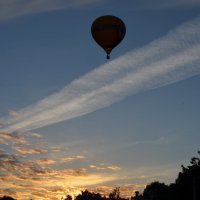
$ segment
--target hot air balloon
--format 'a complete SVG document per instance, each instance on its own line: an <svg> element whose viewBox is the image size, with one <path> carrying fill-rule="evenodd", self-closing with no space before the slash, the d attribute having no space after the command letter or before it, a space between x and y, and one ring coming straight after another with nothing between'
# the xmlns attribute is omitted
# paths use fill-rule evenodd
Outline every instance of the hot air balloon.
<svg viewBox="0 0 200 200"><path fill-rule="evenodd" d="M125 25L123 21L117 17L109 15L104 15L106 16L102 16L94 20L94 21L91 28L91 32L94 39L105 51L107 54L107 59L111 58L110 57L110 54L113 49L114 48L122 41L126 33L126 29Z"/></svg>

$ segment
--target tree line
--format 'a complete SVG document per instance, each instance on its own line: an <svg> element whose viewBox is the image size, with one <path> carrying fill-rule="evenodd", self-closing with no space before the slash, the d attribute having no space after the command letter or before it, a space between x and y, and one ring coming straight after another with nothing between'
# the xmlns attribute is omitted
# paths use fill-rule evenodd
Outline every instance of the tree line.
<svg viewBox="0 0 200 200"><path fill-rule="evenodd" d="M191 158L190 164L186 167L182 165L181 168L183 169L179 173L174 183L172 183L169 185L164 184L157 181L149 184L147 185L142 194L141 194L137 191L132 199L133 200L186 200L200 200L200 151L198 151L199 157L195 157Z"/></svg>
<svg viewBox="0 0 200 200"><path fill-rule="evenodd" d="M129 198L129 199L130 200L179 200L177 199L186 200L200 200L200 151L198 151L198 153L199 157L192 157L189 165L186 167L182 165L181 168L183 169L179 173L174 183L167 185L165 183L161 183L158 181L153 182L147 185L143 192L136 191L134 196ZM83 191L78 195L74 197L74 200L128 200L128 199L122 198L120 195L120 187L117 187L113 189L113 190L107 197L103 196L99 193L90 192L87 190ZM2 196L4 197L0 197L0 200L17 200L9 196ZM61 199L62 200L71 200L73 199L71 195L65 195L67 196Z"/></svg>

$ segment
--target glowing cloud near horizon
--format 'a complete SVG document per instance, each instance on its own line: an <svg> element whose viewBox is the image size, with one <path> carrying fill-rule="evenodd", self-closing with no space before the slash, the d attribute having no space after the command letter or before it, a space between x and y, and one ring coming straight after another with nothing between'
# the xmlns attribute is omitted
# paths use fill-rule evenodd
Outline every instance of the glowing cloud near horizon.
<svg viewBox="0 0 200 200"><path fill-rule="evenodd" d="M0 131L10 133L14 131L27 131L78 117L108 106L123 99L128 96L133 95L139 92L156 88L177 82L199 74L200 74L200 17L183 24L163 37L158 39L143 47L129 52L122 56L114 60L99 67L74 81L58 92L51 95L43 99L36 103L26 107L18 111L15 116L10 116L0 119L0 121L4 122Z"/></svg>

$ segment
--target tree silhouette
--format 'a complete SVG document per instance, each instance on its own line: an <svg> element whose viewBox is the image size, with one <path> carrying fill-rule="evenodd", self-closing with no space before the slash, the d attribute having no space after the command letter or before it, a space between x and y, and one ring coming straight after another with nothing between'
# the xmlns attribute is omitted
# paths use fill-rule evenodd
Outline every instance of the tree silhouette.
<svg viewBox="0 0 200 200"><path fill-rule="evenodd" d="M113 190L109 195L109 199L119 199L120 197L120 187L117 187L113 189Z"/></svg>
<svg viewBox="0 0 200 200"><path fill-rule="evenodd" d="M96 193L92 193L87 190L83 191L82 190L81 194L80 194L74 198L76 199L74 200L101 200L102 199L101 194L97 193L96 195Z"/></svg>
<svg viewBox="0 0 200 200"><path fill-rule="evenodd" d="M2 196L4 197L0 197L0 200L17 200L9 196Z"/></svg>
<svg viewBox="0 0 200 200"><path fill-rule="evenodd" d="M73 199L71 195L67 195L66 197L61 199L62 200L72 200Z"/></svg>
<svg viewBox="0 0 200 200"><path fill-rule="evenodd" d="M175 189L178 194L180 198L180 199L185 200L191 199L192 200L199 200L200 198L200 158L196 157L192 157L190 163L191 165L184 167L182 164L182 172L180 172L176 180L176 185ZM199 157L200 155L200 151L198 151Z"/></svg>
<svg viewBox="0 0 200 200"><path fill-rule="evenodd" d="M102 197L101 194L97 193L90 192L87 190L80 192L82 193L75 197L75 200L127 200L120 197L120 187L115 187L117 188L114 188L112 192L109 195L109 197Z"/></svg>
<svg viewBox="0 0 200 200"><path fill-rule="evenodd" d="M188 167L181 166L182 170L178 175L176 181L168 186L163 183L155 182L151 183L147 185L143 192L143 194L139 194L138 190L137 192L136 192L134 197L130 198L133 200L180 200L178 199L185 200L200 200L200 157L196 157L192 157L190 163L192 165L186 166ZM200 156L200 151L198 151L199 156Z"/></svg>
<svg viewBox="0 0 200 200"><path fill-rule="evenodd" d="M163 183L159 183L157 180L156 182L154 182L146 186L146 188L144 190L143 195L144 199L155 200L168 200L169 198L169 191L168 186Z"/></svg>
<svg viewBox="0 0 200 200"><path fill-rule="evenodd" d="M143 198L142 193L141 195L139 191L136 191L135 194L135 196L130 198L132 199L130 200L143 200Z"/></svg>

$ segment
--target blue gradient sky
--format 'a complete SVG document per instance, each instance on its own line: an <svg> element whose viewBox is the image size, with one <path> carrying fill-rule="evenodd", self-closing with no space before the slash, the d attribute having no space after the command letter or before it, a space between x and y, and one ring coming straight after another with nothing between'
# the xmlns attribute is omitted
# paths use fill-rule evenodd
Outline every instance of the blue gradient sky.
<svg viewBox="0 0 200 200"><path fill-rule="evenodd" d="M144 0L128 0L124 1L114 0L76 0L72 1L50 0L26 0L11 1L0 0L0 28L1 32L0 43L0 92L0 157L1 161L0 184L0 194L9 195L23 200L28 198L43 199L59 199L67 193L75 194L86 188L106 194L110 192L113 187L120 186L122 195L132 196L135 190L142 190L146 184L156 180L167 183L173 182L181 168L181 164L187 165L191 157L195 155L199 149L200 109L199 103L200 99L199 87L200 83L200 38L199 34L200 24L200 1L194 0L154 0L149 3ZM110 61L106 60L106 56L102 49L95 43L90 33L90 28L93 20L102 15L117 15L125 22L127 29L126 36L120 45L112 52Z"/></svg>

